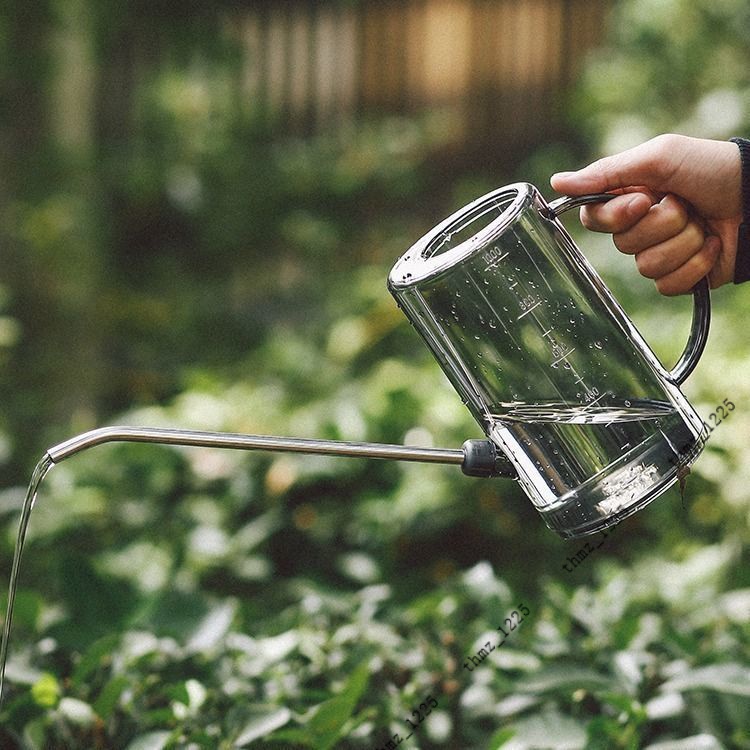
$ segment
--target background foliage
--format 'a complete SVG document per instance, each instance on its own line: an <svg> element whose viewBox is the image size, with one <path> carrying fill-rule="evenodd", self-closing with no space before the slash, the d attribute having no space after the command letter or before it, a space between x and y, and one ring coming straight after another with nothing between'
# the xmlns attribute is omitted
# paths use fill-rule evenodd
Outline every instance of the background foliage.
<svg viewBox="0 0 750 750"><path fill-rule="evenodd" d="M456 469L348 459L254 455L130 445L99 448L53 468L34 511L24 561L0 731L3 748L381 748L430 698L438 704L404 745L413 748L643 748L677 750L750 747L750 586L746 447L750 441L746 290L726 288L715 293L715 320L707 354L684 390L704 418L727 397L738 407L714 433L687 482L684 498L675 490L615 529L571 574L562 566L583 544L563 542L547 530L513 483L465 479ZM117 130L117 100L102 114L93 151L50 135L39 116L55 70L43 33L86 4L40 4L1 11L4 99L0 324L2 570L8 572L24 481L44 446L89 426L111 422L452 446L479 432L385 292L384 280L394 257L448 210L500 183L523 178L544 187L550 173L669 129L717 138L750 131L747 6L737 0L632 0L616 5L606 46L592 59L571 99L571 140L547 142L508 173L439 162L444 133L434 115L377 119L306 138L281 138L236 104L225 75L234 61L232 48L196 9L191 22L165 18L163 43L183 54L137 90L140 119L132 132ZM686 335L689 300L662 300L605 239L585 235L580 242L664 361L674 360ZM522 603L530 612L505 645L472 670L464 667ZM101 51L131 21L106 2L90 23Z"/></svg>

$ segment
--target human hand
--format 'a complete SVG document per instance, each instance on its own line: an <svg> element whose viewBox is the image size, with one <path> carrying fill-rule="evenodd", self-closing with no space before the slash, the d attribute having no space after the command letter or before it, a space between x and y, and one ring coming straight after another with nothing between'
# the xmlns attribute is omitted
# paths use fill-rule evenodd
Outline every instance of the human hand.
<svg viewBox="0 0 750 750"><path fill-rule="evenodd" d="M737 243L737 232L742 219L741 162L738 146L733 142L708 140L670 134L659 136L626 151L598 160L576 172L562 172L552 176L551 185L556 191L570 195L612 191L621 194L605 203L585 206L581 209L581 221L588 229L612 234L615 245L622 253L634 255L638 270L644 276L655 280L658 291L666 295L686 293L707 274L712 288L733 280Z"/></svg>

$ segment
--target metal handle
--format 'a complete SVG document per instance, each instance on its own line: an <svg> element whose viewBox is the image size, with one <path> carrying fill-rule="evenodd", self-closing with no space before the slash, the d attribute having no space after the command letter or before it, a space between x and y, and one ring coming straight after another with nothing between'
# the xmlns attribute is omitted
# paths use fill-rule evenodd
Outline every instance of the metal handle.
<svg viewBox="0 0 750 750"><path fill-rule="evenodd" d="M704 350L708 338L711 314L709 286L708 278L704 277L692 288L693 298L693 312L690 334L684 350L676 364L671 371L667 373L669 380L677 385L681 385L695 368ZM565 196L548 203L550 218L556 219L567 210L591 203L604 202L616 197L616 194L606 193L597 193L578 196Z"/></svg>
<svg viewBox="0 0 750 750"><path fill-rule="evenodd" d="M515 479L516 473L509 461L495 450L494 444L487 440L466 440L461 449L426 448L402 445L225 433L143 427L113 426L100 428L79 435L48 449L47 456L55 464L91 447L110 442L135 442L193 447L210 447L245 450L257 450L374 458L460 465L465 475L482 477L501 476Z"/></svg>

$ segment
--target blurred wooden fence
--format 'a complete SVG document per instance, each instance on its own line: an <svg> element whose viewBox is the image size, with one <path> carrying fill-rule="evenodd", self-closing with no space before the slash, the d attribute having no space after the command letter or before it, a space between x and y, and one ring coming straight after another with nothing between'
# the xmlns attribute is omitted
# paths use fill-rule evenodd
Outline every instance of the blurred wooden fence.
<svg viewBox="0 0 750 750"><path fill-rule="evenodd" d="M293 0L256 0L233 17L234 33L238 34L245 52L243 89L250 102L277 116L280 128L306 132L315 131L333 122L364 115L413 112L437 107L451 114L462 139L502 141L519 145L543 138L553 124L561 121L560 94L573 82L588 51L602 41L612 0L379 0L352 3Z"/></svg>
<svg viewBox="0 0 750 750"><path fill-rule="evenodd" d="M437 109L444 113L453 142L462 153L473 148L480 155L485 143L512 155L564 133L564 94L577 77L586 54L604 40L609 12L617 0L239 0L235 3L207 3L206 13L212 21L220 16L219 29L207 26L192 38L199 43L217 33L230 40L238 53L231 60L232 91L250 111L267 116L277 134L308 134L327 129L333 124L386 114L410 114ZM138 130L136 92L141 83L161 67L184 58L184 39L167 31L185 19L161 20L162 5L112 29L99 20L100 56L91 61L89 0L72 0L57 34L56 128L61 142L87 143L95 117L100 135L116 140Z"/></svg>

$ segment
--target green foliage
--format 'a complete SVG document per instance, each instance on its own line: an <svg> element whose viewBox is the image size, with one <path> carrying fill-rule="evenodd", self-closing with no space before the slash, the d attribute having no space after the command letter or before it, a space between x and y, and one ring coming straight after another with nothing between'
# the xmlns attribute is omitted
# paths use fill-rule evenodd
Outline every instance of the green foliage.
<svg viewBox="0 0 750 750"><path fill-rule="evenodd" d="M409 749L649 748L655 750L750 748L750 576L747 557L750 418L749 358L737 332L746 328L748 304L742 289L719 291L708 353L684 390L704 417L727 397L738 406L714 432L688 480L684 499L674 490L622 524L572 574L562 566L582 545L554 537L512 482L468 479L452 467L129 445L102 446L52 468L32 515L22 570L0 726L2 748L332 748L372 750L400 734ZM276 139L233 99L234 53L213 27L173 18L174 58L147 71L133 93L137 116L126 139L103 110L96 158L57 153L44 180L14 175L16 193L3 214L14 266L0 298L0 377L10 407L1 414L0 459L15 477L50 433L61 439L78 427L57 415L57 394L81 385L78 422L115 419L131 424L453 446L480 432L387 295L384 282L390 262L449 206L501 181L497 175L457 174L452 189L428 185L430 156L439 139L432 120L393 119L308 139ZM612 46L588 68L579 102L593 148L680 127L747 128L747 11L743 3L636 0L617 4ZM676 357L686 334L689 303L659 298L602 240L586 235L581 243L665 363ZM9 572L21 487L0 491L0 569ZM130 29L124 5L102 3L97 40L100 58ZM525 162L536 181L569 164L571 145L551 145ZM470 662L523 603L530 613L478 666ZM101 335L85 346L69 325L95 318ZM51 395L38 381L67 368L70 376ZM99 383L81 382L85 362L102 368ZM40 333L40 318L54 328L47 339Z"/></svg>
<svg viewBox="0 0 750 750"><path fill-rule="evenodd" d="M747 64L747 51L750 46L750 10L743 0L630 0L616 4L611 25L611 42L595 54L586 70L578 100L578 123L589 131L605 153L620 149L662 132L681 132L698 137L723 138L747 133L750 126L750 71Z"/></svg>
<svg viewBox="0 0 750 750"><path fill-rule="evenodd" d="M747 746L749 606L744 495L722 492L741 455L732 442L750 428L750 417L739 407L716 431L688 483L685 511L675 491L610 534L600 551L571 574L561 566L578 547L547 533L510 484L467 479L454 469L315 457L272 456L135 445L104 446L54 467L33 515L21 584L28 604L18 610L2 723L8 744L16 731L29 746L91 747L98 741L124 747L378 747L411 731L405 721L429 694L439 703L408 739L414 748L533 748L552 731L560 747L644 747L659 740L705 734L728 746ZM196 371L189 388L167 407L143 409L124 416L132 423L195 425L220 430L402 440L405 424L450 445L475 429L425 353L405 352L369 367L371 346L413 350L411 335L383 322L380 295L371 293L372 269L362 269L349 297L346 330L359 331L359 347L335 329L318 344L282 327L248 359L243 383ZM521 601L531 612L502 647L471 672L462 665L490 640ZM317 374L314 388L299 374L298 361ZM725 384L739 404L750 394ZM715 398L715 375L704 398Z"/></svg>

